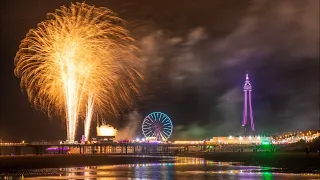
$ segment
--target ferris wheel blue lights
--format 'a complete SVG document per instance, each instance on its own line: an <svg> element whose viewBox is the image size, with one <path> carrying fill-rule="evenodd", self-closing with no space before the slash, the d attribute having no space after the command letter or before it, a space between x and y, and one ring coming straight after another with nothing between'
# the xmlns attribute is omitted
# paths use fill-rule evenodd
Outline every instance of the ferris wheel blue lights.
<svg viewBox="0 0 320 180"><path fill-rule="evenodd" d="M153 112L146 116L142 124L142 131L145 137L147 138L151 138L153 137L157 139L157 140L164 141L168 139L171 135L172 134L173 126L170 118L165 114L161 112Z"/></svg>

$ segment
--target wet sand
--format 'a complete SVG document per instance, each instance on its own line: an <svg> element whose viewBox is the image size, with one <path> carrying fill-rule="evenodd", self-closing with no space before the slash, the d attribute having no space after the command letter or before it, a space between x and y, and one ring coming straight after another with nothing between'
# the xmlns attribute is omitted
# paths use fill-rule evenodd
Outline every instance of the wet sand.
<svg viewBox="0 0 320 180"><path fill-rule="evenodd" d="M2 172L23 169L48 168L52 168L86 166L104 165L125 164L150 163L158 163L164 160L169 161L173 161L172 159L159 156L158 157L125 155L61 155L15 156L0 156L0 172ZM320 172L320 160L317 153L310 153L308 156L304 153L284 153L278 152L262 153L244 152L240 153L230 152L214 152L212 153L191 153L179 154L179 156L193 157L197 157L218 162L240 162L245 165L264 166L283 168L295 172Z"/></svg>
<svg viewBox="0 0 320 180"><path fill-rule="evenodd" d="M292 152L266 152L262 153L244 152L240 153L220 152L213 152L215 153L196 154L195 157L205 158L205 159L209 160L225 162L241 162L246 165L263 166L282 168L294 172L320 172L320 159L318 153L311 153L308 155L300 152L296 153Z"/></svg>
<svg viewBox="0 0 320 180"><path fill-rule="evenodd" d="M4 172L9 171L23 169L49 168L55 168L85 166L103 165L124 164L149 163L155 163L159 162L164 159L160 157L137 156L133 156L107 155L37 155L39 156L31 155L24 156L0 156L0 171Z"/></svg>

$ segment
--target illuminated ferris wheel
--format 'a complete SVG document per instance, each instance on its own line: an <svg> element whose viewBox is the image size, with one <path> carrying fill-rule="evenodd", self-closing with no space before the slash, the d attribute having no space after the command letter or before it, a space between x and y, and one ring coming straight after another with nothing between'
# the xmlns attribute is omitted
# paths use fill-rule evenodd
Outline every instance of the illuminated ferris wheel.
<svg viewBox="0 0 320 180"><path fill-rule="evenodd" d="M171 135L173 130L173 126L170 118L165 114L161 112L153 112L146 116L142 124L142 131L145 137L147 138L151 138L153 137L161 141L166 141Z"/></svg>

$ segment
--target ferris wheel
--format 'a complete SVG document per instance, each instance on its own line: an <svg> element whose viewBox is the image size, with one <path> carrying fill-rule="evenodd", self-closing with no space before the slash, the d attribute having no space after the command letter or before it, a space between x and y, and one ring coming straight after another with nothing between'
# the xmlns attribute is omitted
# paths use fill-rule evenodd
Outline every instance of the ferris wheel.
<svg viewBox="0 0 320 180"><path fill-rule="evenodd" d="M142 131L145 137L148 138L156 138L157 140L164 141L168 139L171 135L172 134L173 126L170 118L165 114L161 112L153 112L146 116L142 124Z"/></svg>

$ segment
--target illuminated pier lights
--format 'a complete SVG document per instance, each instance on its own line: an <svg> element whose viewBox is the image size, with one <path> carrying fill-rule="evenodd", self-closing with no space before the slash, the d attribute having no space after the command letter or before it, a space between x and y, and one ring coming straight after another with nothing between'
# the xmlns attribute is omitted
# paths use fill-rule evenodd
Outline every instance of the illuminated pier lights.
<svg viewBox="0 0 320 180"><path fill-rule="evenodd" d="M211 138L209 143L218 144L249 144L247 145L256 144L270 144L271 142L271 137L263 136L259 135L257 136L238 136L220 137L213 137L212 140Z"/></svg>
<svg viewBox="0 0 320 180"><path fill-rule="evenodd" d="M246 132L246 128L248 116L248 109L249 111L249 112L251 123L251 130L254 131L255 131L254 123L253 118L252 108L251 99L251 95L252 87L249 80L249 76L247 72L246 77L246 78L243 90L244 90L244 105L243 116L242 127L244 127ZM249 104L249 110L248 108L248 103Z"/></svg>

